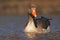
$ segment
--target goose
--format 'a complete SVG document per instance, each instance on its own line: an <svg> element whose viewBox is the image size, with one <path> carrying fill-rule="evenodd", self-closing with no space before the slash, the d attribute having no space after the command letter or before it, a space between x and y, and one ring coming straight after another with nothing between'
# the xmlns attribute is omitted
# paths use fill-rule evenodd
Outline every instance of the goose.
<svg viewBox="0 0 60 40"><path fill-rule="evenodd" d="M28 22L24 30L24 32L28 32L29 34L29 32L40 33L46 33L50 32L50 21L48 20L51 20L44 17L42 15L41 18L37 18L36 8L32 8L31 11L32 9L32 13L28 13Z"/></svg>

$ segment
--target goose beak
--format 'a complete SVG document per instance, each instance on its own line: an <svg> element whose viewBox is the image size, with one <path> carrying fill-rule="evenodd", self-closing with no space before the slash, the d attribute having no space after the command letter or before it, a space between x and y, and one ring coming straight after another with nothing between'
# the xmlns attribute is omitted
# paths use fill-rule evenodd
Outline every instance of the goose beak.
<svg viewBox="0 0 60 40"><path fill-rule="evenodd" d="M32 15L35 17L37 17L36 10L34 7L32 10Z"/></svg>

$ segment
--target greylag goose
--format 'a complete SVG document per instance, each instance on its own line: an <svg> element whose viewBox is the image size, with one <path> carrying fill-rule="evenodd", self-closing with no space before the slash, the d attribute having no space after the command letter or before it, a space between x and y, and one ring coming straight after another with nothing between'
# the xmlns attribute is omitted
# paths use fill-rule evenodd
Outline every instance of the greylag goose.
<svg viewBox="0 0 60 40"><path fill-rule="evenodd" d="M50 23L49 19L45 18L46 17L37 18L36 10L37 9L33 7L32 9L31 7L31 13L28 13L28 22L24 30L24 32L29 32L42 33L46 33L50 32Z"/></svg>

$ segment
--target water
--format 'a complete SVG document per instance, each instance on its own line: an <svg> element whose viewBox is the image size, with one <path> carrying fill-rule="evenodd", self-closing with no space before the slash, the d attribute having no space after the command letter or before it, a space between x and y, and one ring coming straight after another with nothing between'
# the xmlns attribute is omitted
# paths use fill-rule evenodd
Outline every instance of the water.
<svg viewBox="0 0 60 40"><path fill-rule="evenodd" d="M51 40L55 40L54 38L56 38L54 37L53 39L51 38L52 36L51 34L54 34L54 32L58 31L58 33L55 33L57 37L57 34L59 34L59 31L60 31L60 16L45 16L53 19L51 20L51 33L48 34L34 34L34 33L33 34L31 33L27 35L31 35L33 38L30 38L28 36L26 36L26 33L23 32L23 30L25 28L25 26L28 20L28 17L26 15L20 15L20 16L0 16L0 40L8 40L9 39L9 40L40 40L41 39L41 40L48 40L49 39L49 40L51 39ZM59 37L56 40L60 40ZM40 35L40 36L39 36ZM54 36L54 35L53 35ZM50 38L50 39L49 38Z"/></svg>

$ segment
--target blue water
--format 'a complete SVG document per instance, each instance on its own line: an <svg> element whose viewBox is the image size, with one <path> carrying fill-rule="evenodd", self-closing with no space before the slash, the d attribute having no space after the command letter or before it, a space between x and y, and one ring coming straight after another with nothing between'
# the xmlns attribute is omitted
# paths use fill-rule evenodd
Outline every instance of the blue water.
<svg viewBox="0 0 60 40"><path fill-rule="evenodd" d="M23 33L23 29L24 29L26 24L28 20L28 19L27 15L21 15L19 16L0 16L0 35L3 34L7 35L11 35L15 33L16 33L22 37L25 37ZM51 32L59 31L60 29L60 16L45 16L48 18L52 18L51 22L51 26L50 29L51 27Z"/></svg>

